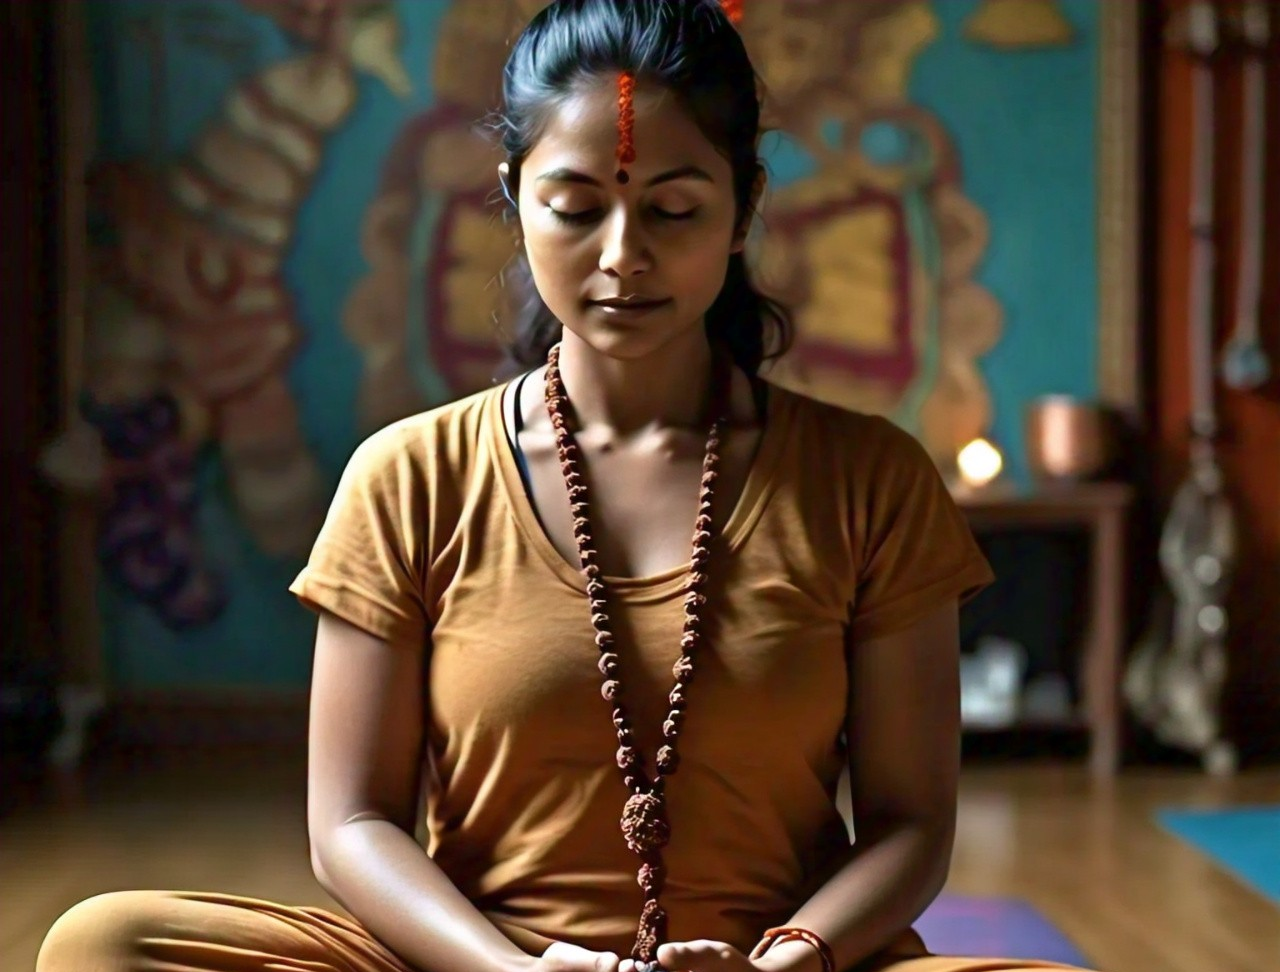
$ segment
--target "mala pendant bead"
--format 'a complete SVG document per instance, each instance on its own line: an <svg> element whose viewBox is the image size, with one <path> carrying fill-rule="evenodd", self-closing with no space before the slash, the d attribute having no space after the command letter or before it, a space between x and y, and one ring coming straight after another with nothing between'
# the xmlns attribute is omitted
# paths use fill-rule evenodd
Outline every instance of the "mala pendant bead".
<svg viewBox="0 0 1280 972"><path fill-rule="evenodd" d="M659 797L649 793L633 794L624 807L621 823L622 832L629 848L638 855L659 850L669 842L670 832L665 810L665 802Z"/></svg>

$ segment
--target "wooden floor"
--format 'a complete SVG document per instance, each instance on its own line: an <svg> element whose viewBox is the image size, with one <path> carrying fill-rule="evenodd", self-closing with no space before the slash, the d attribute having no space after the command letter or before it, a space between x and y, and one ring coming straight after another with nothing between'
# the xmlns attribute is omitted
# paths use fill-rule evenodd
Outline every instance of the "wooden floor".
<svg viewBox="0 0 1280 972"><path fill-rule="evenodd" d="M1254 772L1229 781L1210 780L1190 770L1129 771L1112 786L1095 785L1075 766L1018 765L966 770L950 889L962 893L1020 896L1039 907L1101 968L1113 972L1280 972L1280 910L1153 825L1152 809L1166 805L1209 807L1280 801L1280 775L1274 770ZM176 760L138 759L36 804L23 805L0 819L0 972L29 972L44 932L61 911L79 899L106 890L140 887L218 890L305 904L333 905L310 876L304 828L303 765L300 754L225 753Z"/></svg>

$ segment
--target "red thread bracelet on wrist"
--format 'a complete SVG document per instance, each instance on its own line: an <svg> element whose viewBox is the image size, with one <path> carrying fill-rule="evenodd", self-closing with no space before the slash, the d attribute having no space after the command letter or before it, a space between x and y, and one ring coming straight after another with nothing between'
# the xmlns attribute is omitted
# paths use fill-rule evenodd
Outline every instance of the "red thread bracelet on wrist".
<svg viewBox="0 0 1280 972"><path fill-rule="evenodd" d="M752 960L758 959L768 952L774 945L788 941L803 941L817 951L820 957L824 972L837 972L834 956L830 947L820 936L806 929L795 927L779 927L767 930L748 958Z"/></svg>

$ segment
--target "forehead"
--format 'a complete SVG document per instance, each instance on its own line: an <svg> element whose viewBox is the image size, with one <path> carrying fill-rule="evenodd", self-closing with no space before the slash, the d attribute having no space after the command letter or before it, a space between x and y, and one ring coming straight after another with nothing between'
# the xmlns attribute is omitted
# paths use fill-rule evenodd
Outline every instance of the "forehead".
<svg viewBox="0 0 1280 972"><path fill-rule="evenodd" d="M619 108L617 82L607 77L584 82L550 108L539 138L524 162L527 169L545 169L568 167L600 176L616 171ZM633 134L637 160L627 167L641 176L646 169L660 171L694 163L717 176L729 173L729 165L673 94L659 87L641 82L635 88Z"/></svg>

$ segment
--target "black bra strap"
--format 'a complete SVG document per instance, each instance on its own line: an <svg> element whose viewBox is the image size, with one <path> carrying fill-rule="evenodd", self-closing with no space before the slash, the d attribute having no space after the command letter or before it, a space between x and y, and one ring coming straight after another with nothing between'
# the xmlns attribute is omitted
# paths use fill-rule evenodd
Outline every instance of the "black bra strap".
<svg viewBox="0 0 1280 972"><path fill-rule="evenodd" d="M525 382L533 372L527 372L518 381L515 389L513 411L513 423L514 455L521 477L527 495L532 499L532 488L527 459L520 445L519 435L523 428L522 401L522 390Z"/></svg>

